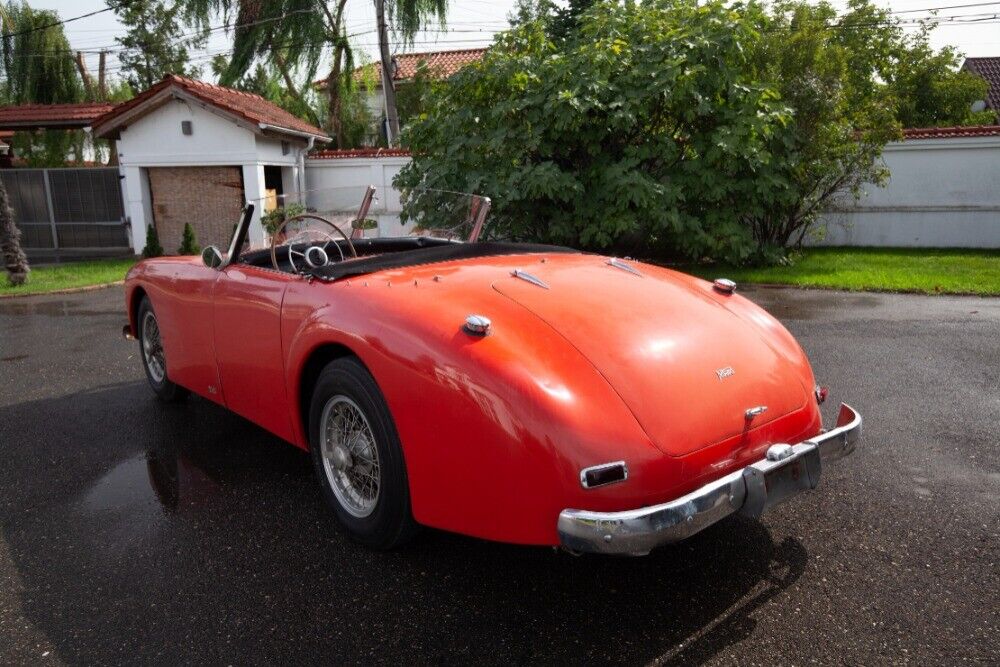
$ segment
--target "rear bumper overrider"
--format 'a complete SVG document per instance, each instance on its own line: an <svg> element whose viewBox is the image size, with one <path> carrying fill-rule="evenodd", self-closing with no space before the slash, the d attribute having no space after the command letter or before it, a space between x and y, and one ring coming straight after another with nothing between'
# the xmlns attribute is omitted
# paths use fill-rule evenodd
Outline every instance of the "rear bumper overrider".
<svg viewBox="0 0 1000 667"><path fill-rule="evenodd" d="M644 555L657 546L682 540L737 512L756 517L771 507L794 495L816 487L819 481L822 465L851 454L861 437L862 417L847 404L841 404L836 428L794 445L777 444L770 447L765 458L667 503L619 512L600 512L570 509L562 510L558 520L558 531L562 546L572 551L611 554Z"/></svg>

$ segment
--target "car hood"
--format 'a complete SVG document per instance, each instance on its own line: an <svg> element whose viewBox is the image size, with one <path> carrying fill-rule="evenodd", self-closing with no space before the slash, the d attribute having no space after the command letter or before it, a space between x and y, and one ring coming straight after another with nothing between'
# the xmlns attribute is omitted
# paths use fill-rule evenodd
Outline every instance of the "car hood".
<svg viewBox="0 0 1000 667"><path fill-rule="evenodd" d="M795 366L802 359L790 359L764 338L765 334L720 303L721 299L741 297L717 297L690 277L648 265L625 264L640 274L609 264L607 259L591 255L540 263L536 261L524 269L528 275L506 277L493 283L493 288L546 322L587 358L615 390L659 450L670 456L682 456L757 428L803 407L810 394ZM746 417L748 409L767 408L752 419Z"/></svg>

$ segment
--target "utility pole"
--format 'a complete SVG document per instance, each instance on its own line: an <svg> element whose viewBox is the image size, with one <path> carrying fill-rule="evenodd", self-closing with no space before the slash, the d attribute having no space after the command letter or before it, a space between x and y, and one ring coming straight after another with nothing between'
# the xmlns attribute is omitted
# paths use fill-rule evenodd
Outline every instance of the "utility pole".
<svg viewBox="0 0 1000 667"><path fill-rule="evenodd" d="M387 118L387 141L390 146L394 145L398 142L400 131L393 77L393 71L392 61L389 49L388 30L385 15L385 0L375 0L377 19L377 24L381 61L381 79Z"/></svg>

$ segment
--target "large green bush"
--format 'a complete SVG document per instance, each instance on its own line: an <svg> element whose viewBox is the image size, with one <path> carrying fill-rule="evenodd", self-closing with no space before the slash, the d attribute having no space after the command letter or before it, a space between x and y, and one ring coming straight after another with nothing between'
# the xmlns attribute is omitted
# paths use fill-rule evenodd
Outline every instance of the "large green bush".
<svg viewBox="0 0 1000 667"><path fill-rule="evenodd" d="M746 74L760 35L718 1L700 7L687 1L598 5L580 23L581 38L559 50L548 38L542 21L530 21L501 36L480 62L466 67L437 92L425 113L410 124L406 138L415 156L395 182L404 189L423 187L484 193L493 198L488 235L602 248L616 245L625 250L668 241L687 255L738 256L747 241L736 203L756 199L761 185L755 175L771 160L767 150L772 135L791 119L772 88L755 84ZM410 195L406 213L426 223L433 211L421 209L424 198Z"/></svg>

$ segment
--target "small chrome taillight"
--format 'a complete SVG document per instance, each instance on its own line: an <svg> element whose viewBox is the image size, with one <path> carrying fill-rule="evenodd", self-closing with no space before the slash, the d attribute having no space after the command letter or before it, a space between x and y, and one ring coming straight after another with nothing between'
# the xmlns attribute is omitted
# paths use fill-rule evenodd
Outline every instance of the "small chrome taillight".
<svg viewBox="0 0 1000 667"><path fill-rule="evenodd" d="M815 396L818 404L824 403L829 393L829 388L817 385L816 384L815 391Z"/></svg>
<svg viewBox="0 0 1000 667"><path fill-rule="evenodd" d="M736 289L736 283L730 279L724 278L718 278L713 281L714 288L720 292L727 294L732 294Z"/></svg>
<svg viewBox="0 0 1000 667"><path fill-rule="evenodd" d="M617 482L625 481L628 476L628 470L624 460L590 467L583 469L580 474L581 485L587 489L610 484Z"/></svg>
<svg viewBox="0 0 1000 667"><path fill-rule="evenodd" d="M491 330L491 322L487 317L476 314L471 314L465 319L464 330L468 333L477 336L485 336L489 334Z"/></svg>

